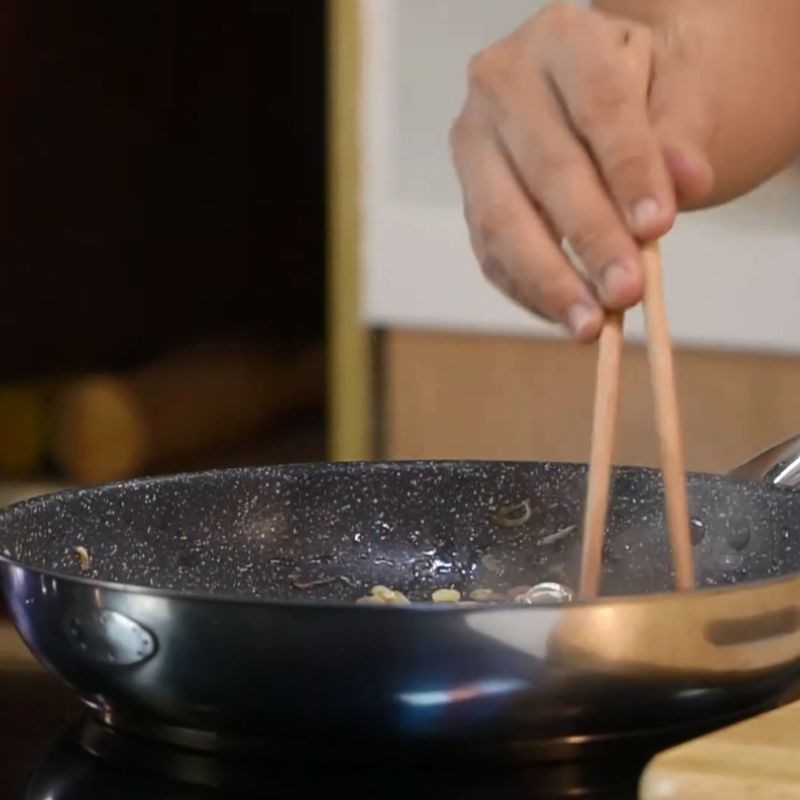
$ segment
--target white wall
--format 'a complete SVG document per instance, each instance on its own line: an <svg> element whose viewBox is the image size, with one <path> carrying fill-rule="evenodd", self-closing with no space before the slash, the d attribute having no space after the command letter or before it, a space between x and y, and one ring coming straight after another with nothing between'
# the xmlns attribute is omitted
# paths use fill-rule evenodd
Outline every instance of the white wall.
<svg viewBox="0 0 800 800"><path fill-rule="evenodd" d="M562 335L509 303L484 281L471 254L461 213L460 197L447 150L447 130L465 97L465 66L470 54L508 31L545 2L533 0L361 0L363 47L363 263L364 277L363 315L370 325L538 335ZM663 243L668 309L673 337L679 344L733 348L800 351L800 324L797 311L800 295L800 170L792 169L745 198L722 208L685 215ZM627 328L631 338L642 338L642 316L632 312Z"/></svg>

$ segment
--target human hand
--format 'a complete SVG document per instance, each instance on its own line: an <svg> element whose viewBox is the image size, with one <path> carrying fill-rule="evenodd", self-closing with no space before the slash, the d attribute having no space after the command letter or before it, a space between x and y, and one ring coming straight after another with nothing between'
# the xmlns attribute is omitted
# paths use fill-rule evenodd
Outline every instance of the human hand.
<svg viewBox="0 0 800 800"><path fill-rule="evenodd" d="M472 246L487 278L515 301L546 318L564 325L578 341L594 341L601 328L604 309L625 309L639 302L644 288L638 242L659 237L671 229L678 206L698 204L712 189L712 169L704 149L713 129L713 108L709 102L708 76L700 75L687 56L688 45L679 25L656 27L559 1L544 9L509 35L475 56L469 66L469 96L451 131L451 148L462 191ZM561 246L566 240L586 271L576 270Z"/></svg>

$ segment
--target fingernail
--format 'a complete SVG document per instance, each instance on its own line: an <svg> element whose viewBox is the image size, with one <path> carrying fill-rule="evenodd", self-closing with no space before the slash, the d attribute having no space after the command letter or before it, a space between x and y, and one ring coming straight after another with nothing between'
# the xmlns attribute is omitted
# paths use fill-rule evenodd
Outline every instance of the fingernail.
<svg viewBox="0 0 800 800"><path fill-rule="evenodd" d="M616 303L619 298L627 295L631 282L631 276L629 270L625 268L622 264L615 262L606 267L602 274L602 294L606 302Z"/></svg>
<svg viewBox="0 0 800 800"><path fill-rule="evenodd" d="M658 202L654 199L650 197L645 197L636 202L631 213L631 222L637 229L646 228L656 222L659 214L660 208Z"/></svg>
<svg viewBox="0 0 800 800"><path fill-rule="evenodd" d="M595 323L598 314L598 310L597 306L588 304L585 302L577 302L569 308L567 317L568 327L573 336L582 338Z"/></svg>

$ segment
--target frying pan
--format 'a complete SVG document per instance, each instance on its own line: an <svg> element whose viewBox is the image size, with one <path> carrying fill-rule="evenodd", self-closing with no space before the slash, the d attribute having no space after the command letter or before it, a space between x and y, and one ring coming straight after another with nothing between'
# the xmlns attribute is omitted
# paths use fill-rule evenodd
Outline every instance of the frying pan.
<svg viewBox="0 0 800 800"><path fill-rule="evenodd" d="M592 602L483 603L432 604L429 595L439 587L499 589L556 582L564 591L577 585L586 466L566 463L416 462L316 464L227 470L144 479L42 496L0 512L0 576L13 623L37 659L71 685L102 723L186 747L219 750L293 749L360 752L483 752L515 757L558 757L578 746L592 749L721 724L777 703L800 688L800 495L777 483L794 482L800 437L765 452L727 477L692 473L688 482L699 590L673 593L659 472L641 468L618 468L613 479L602 597ZM407 605L355 605L377 583L402 591L415 601Z"/></svg>

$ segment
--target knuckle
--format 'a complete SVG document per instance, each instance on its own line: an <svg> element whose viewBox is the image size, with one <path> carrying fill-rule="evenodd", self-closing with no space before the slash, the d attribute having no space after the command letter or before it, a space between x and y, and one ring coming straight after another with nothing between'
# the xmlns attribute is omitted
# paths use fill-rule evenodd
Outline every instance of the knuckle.
<svg viewBox="0 0 800 800"><path fill-rule="evenodd" d="M589 11L566 0L556 0L545 7L535 15L534 22L550 33L557 35L564 35L570 31L585 18Z"/></svg>
<svg viewBox="0 0 800 800"><path fill-rule="evenodd" d="M524 284L515 276L511 270L496 257L488 255L481 260L481 268L484 275L491 284L504 295L513 302L541 315L541 308L535 279L528 276Z"/></svg>
<svg viewBox="0 0 800 800"><path fill-rule="evenodd" d="M518 281L511 281L509 287L505 292L508 297L515 303L528 309L543 317L547 317L543 311L541 302L536 292L529 287L523 287Z"/></svg>
<svg viewBox="0 0 800 800"><path fill-rule="evenodd" d="M537 262L527 262L521 274L490 251L484 251L479 261L482 272L488 282L513 302L550 321L562 318L575 292L571 282L569 272L556 266Z"/></svg>
<svg viewBox="0 0 800 800"><path fill-rule="evenodd" d="M488 281L502 290L508 292L511 282L504 265L498 256L488 251L484 250L479 257L479 264L483 275Z"/></svg>
<svg viewBox="0 0 800 800"><path fill-rule="evenodd" d="M574 125L583 133L592 133L614 123L628 102L628 95L621 87L610 69L603 68L587 88L585 95L577 104L572 114Z"/></svg>
<svg viewBox="0 0 800 800"><path fill-rule="evenodd" d="M482 273L489 283L514 302L548 319L552 319L555 311L560 305L558 299L562 291L563 282L557 275L553 275L539 263L526 263L524 270L517 270L490 251L485 251L479 261Z"/></svg>
<svg viewBox="0 0 800 800"><path fill-rule="evenodd" d="M514 226L515 216L509 206L502 204L493 204L486 207L475 215L474 224L475 232L486 248L493 246L498 240L506 235Z"/></svg>
<svg viewBox="0 0 800 800"><path fill-rule="evenodd" d="M486 141L491 130L491 122L476 102L474 98L470 97L450 126L448 137L449 150L453 159L456 163L470 161L469 156Z"/></svg>
<svg viewBox="0 0 800 800"><path fill-rule="evenodd" d="M505 42L499 42L480 51L470 58L467 69L468 84L471 89L488 96L492 96L498 87L507 81L509 73L512 67L508 51L509 47Z"/></svg>
<svg viewBox="0 0 800 800"><path fill-rule="evenodd" d="M655 37L653 29L650 26L634 23L627 28L629 38L629 42L648 51L652 51L655 43Z"/></svg>
<svg viewBox="0 0 800 800"><path fill-rule="evenodd" d="M473 55L469 60L467 68L468 83L470 87L480 90L484 89L490 82L497 60L492 47L480 51Z"/></svg>
<svg viewBox="0 0 800 800"><path fill-rule="evenodd" d="M531 300L536 293L531 291L531 286L523 287L515 275L515 269L500 254L499 250L490 243L478 236L473 236L473 250L476 255L482 274L490 284L511 300L534 310ZM535 276L527 282L535 285L536 280Z"/></svg>
<svg viewBox="0 0 800 800"><path fill-rule="evenodd" d="M460 113L452 123L449 130L448 137L449 150L453 159L457 160L463 148L465 137L465 123L463 113Z"/></svg>

